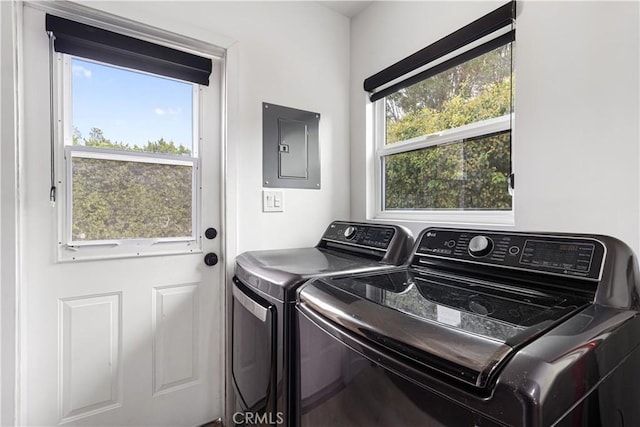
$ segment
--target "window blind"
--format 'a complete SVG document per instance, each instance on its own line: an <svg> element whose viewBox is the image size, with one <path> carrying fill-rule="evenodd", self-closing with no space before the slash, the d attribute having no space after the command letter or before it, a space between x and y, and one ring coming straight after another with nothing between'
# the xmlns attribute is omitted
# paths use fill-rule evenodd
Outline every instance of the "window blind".
<svg viewBox="0 0 640 427"><path fill-rule="evenodd" d="M378 90L383 86L449 54L513 23L516 17L516 2L512 1L495 10L411 55L373 75L364 80L364 91L371 93L370 97L371 101L375 101L389 94L481 55L491 50L515 40L515 30L455 57L421 73L414 75L391 86Z"/></svg>
<svg viewBox="0 0 640 427"><path fill-rule="evenodd" d="M46 19L46 31L53 34L55 51L138 70L208 86L212 67L212 60L186 52L74 21L47 14Z"/></svg>

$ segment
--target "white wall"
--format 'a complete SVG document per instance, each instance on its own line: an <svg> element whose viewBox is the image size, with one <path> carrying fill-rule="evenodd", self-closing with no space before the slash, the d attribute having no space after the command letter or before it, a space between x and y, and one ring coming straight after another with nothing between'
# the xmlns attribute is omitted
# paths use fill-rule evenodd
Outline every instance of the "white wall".
<svg viewBox="0 0 640 427"><path fill-rule="evenodd" d="M639 248L640 192L639 111L639 2L550 2L518 1L519 10L516 27L516 120L514 132L513 164L516 177L515 228L521 230L581 232L609 234L625 240L637 253ZM373 155L366 141L365 111L366 97L361 85L365 78L492 10L505 2L376 2L352 20L351 37L351 211L353 219L364 219L366 215L367 157ZM408 224L415 232L429 225L425 223Z"/></svg>
<svg viewBox="0 0 640 427"><path fill-rule="evenodd" d="M87 2L86 5L185 35L211 39L211 33L221 34L220 43L230 47L233 55L230 71L230 112L228 177L231 191L231 205L237 201L230 220L237 221L238 238L236 251L315 245L330 220L349 218L349 102L349 19L313 2ZM320 113L321 190L284 189L284 213L262 213L262 101Z"/></svg>
<svg viewBox="0 0 640 427"><path fill-rule="evenodd" d="M17 150L16 141L17 121L15 80L16 54L15 56L16 29L13 17L15 12L13 3L2 1L0 5L0 170L0 280L1 288L0 311L0 425L13 425L15 413L15 400L14 387L16 378L15 335L17 255L17 232L16 228L17 210Z"/></svg>

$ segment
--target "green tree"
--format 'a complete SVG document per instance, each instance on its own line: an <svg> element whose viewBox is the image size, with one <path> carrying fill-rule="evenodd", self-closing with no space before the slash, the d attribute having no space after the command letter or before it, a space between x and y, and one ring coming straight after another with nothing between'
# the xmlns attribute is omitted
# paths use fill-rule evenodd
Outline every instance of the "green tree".
<svg viewBox="0 0 640 427"><path fill-rule="evenodd" d="M143 146L131 145L121 142L114 142L105 137L102 130L94 127L91 130L88 138L83 138L81 132L75 127L72 138L74 145L82 145L90 147L113 149L127 151L170 154L173 155L191 155L191 150L180 144L177 147L173 141L167 141L162 137L155 141L149 141Z"/></svg>
<svg viewBox="0 0 640 427"><path fill-rule="evenodd" d="M103 148L125 150L127 151L132 149L126 144L119 142L113 142L105 137L102 130L94 127L91 130L88 138L83 139L84 145L88 147Z"/></svg>
<svg viewBox="0 0 640 427"><path fill-rule="evenodd" d="M72 173L72 234L74 240L100 240L175 237L191 236L192 231L192 181L193 171L191 166L132 161L109 160L79 157L73 157ZM176 146L173 141L167 141L162 138L156 141L149 141L143 147L110 141L99 128L92 128L88 138L82 138L80 132L74 132L73 143L77 145L118 150L178 155L190 155L191 151L182 145Z"/></svg>
<svg viewBox="0 0 640 427"><path fill-rule="evenodd" d="M474 97L481 93L487 85L508 79L512 73L511 61L512 45L508 44L422 81L399 91L385 98L387 117L387 121L394 122L402 120L406 114L419 111L425 108L440 110L445 102L449 99L459 96L466 98Z"/></svg>
<svg viewBox="0 0 640 427"><path fill-rule="evenodd" d="M449 209L511 209L511 198L507 190L507 182L510 171L510 152L511 136L510 131L455 143L387 156L385 160L385 208L390 209L415 209L426 208ZM512 111L512 93L513 77L511 69L511 46L507 45L386 97L386 143L390 144L508 114Z"/></svg>
<svg viewBox="0 0 640 427"><path fill-rule="evenodd" d="M136 147L135 150L138 151L156 153L161 153L177 155L191 155L191 151L183 145L176 146L173 141L166 141L161 137L158 141L148 141L146 145L142 147Z"/></svg>

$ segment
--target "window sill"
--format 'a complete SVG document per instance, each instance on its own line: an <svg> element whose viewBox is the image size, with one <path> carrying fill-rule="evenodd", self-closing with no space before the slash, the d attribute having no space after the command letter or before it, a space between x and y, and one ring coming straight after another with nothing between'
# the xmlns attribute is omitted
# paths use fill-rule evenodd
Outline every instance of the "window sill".
<svg viewBox="0 0 640 427"><path fill-rule="evenodd" d="M470 225L474 226L513 226L515 223L513 210L507 211L437 211L433 210L429 211L408 211L396 210L394 211L388 211L378 212L373 216L372 220L383 221L417 222L431 224L458 226Z"/></svg>
<svg viewBox="0 0 640 427"><path fill-rule="evenodd" d="M139 239L141 240L127 241L124 245L117 241L83 242L76 244L62 244L58 245L58 251L57 262L63 262L90 261L97 260L159 256L200 253L203 251L199 240L179 241L171 241L159 242L154 239Z"/></svg>

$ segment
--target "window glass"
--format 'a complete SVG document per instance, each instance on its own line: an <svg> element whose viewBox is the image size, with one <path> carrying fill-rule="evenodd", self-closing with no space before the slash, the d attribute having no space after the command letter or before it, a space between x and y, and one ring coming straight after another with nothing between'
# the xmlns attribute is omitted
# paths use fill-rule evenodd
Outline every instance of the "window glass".
<svg viewBox="0 0 640 427"><path fill-rule="evenodd" d="M420 136L458 127L483 120L502 116L510 113L512 108L511 95L512 74L511 59L511 43L503 46L399 91L385 98L386 126L386 145Z"/></svg>
<svg viewBox="0 0 640 427"><path fill-rule="evenodd" d="M418 150L384 156L384 193L385 209L469 209L500 210L511 209L511 197L507 190L508 178L510 171L510 131L439 146L433 146Z"/></svg>
<svg viewBox="0 0 640 427"><path fill-rule="evenodd" d="M107 65L66 55L68 79L71 85L67 100L71 121L65 128L73 130L65 139L67 146L68 211L66 221L67 235L71 242L136 239L167 239L190 240L195 238L194 222L197 188L194 182L197 163L194 147L194 121L198 113L194 109L197 85L168 78Z"/></svg>
<svg viewBox="0 0 640 427"><path fill-rule="evenodd" d="M131 160L125 161L78 157L74 156L72 162L72 241L188 237L192 235L192 183L193 169L191 165L159 164Z"/></svg>
<svg viewBox="0 0 640 427"><path fill-rule="evenodd" d="M484 210L491 211L512 210L512 199L508 183L511 170L511 116L513 104L512 42L390 95L384 99L384 111L385 131L377 153L381 168L381 210Z"/></svg>
<svg viewBox="0 0 640 427"><path fill-rule="evenodd" d="M153 75L92 62L73 57L71 61L72 95L71 101L73 134L71 144L125 150L190 155L193 151L193 84Z"/></svg>

